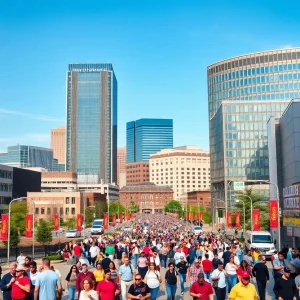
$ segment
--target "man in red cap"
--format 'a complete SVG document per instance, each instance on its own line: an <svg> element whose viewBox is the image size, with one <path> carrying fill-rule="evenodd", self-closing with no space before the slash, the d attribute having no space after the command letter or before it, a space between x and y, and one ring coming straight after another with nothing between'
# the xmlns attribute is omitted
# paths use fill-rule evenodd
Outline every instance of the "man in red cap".
<svg viewBox="0 0 300 300"><path fill-rule="evenodd" d="M230 293L229 296L229 300L233 300L237 299L242 300L258 300L258 295L256 289L254 285L250 283L250 276L248 272L247 271L243 271L240 276L241 276L241 281L232 288Z"/></svg>

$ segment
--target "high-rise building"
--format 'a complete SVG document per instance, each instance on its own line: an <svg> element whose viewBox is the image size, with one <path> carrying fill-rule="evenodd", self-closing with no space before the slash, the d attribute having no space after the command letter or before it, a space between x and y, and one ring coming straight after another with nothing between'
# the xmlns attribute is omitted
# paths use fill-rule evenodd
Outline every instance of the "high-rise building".
<svg viewBox="0 0 300 300"><path fill-rule="evenodd" d="M126 162L131 163L144 161L148 161L151 154L153 154L163 149L173 148L173 119L140 119L140 120L128 122L127 125L127 157Z"/></svg>
<svg viewBox="0 0 300 300"><path fill-rule="evenodd" d="M213 207L226 207L234 205L233 188L231 184L235 181L246 181L250 184L257 183L269 179L268 143L267 134L267 121L272 116L279 117L286 108L290 100L299 96L300 80L300 48L261 52L235 57L221 61L209 66L207 70L208 78L208 93L210 133L211 173L211 181L212 203ZM265 186L268 194L269 186Z"/></svg>
<svg viewBox="0 0 300 300"><path fill-rule="evenodd" d="M117 184L120 188L126 185L126 147L120 147L118 148L117 159L117 170L118 174L117 179Z"/></svg>
<svg viewBox="0 0 300 300"><path fill-rule="evenodd" d="M42 168L51 171L56 169L57 163L53 157L53 151L52 149L33 146L21 145L14 146L9 146L7 153L0 153L0 164L6 165L19 168Z"/></svg>
<svg viewBox="0 0 300 300"><path fill-rule="evenodd" d="M112 64L108 63L86 63L82 64L70 64L67 74L67 119L66 170L78 173L78 181L85 183L108 183L117 182L117 82Z"/></svg>
<svg viewBox="0 0 300 300"><path fill-rule="evenodd" d="M55 129L51 129L51 148L53 151L54 158L58 160L58 164L65 164L66 160L66 127L64 126L59 126L59 127Z"/></svg>
<svg viewBox="0 0 300 300"><path fill-rule="evenodd" d="M208 190L210 187L210 160L209 151L202 150L197 146L183 146L170 149L165 149L150 156L149 164L150 170L150 181L158 185L169 185L174 191L174 200L185 200L188 192L202 190Z"/></svg>

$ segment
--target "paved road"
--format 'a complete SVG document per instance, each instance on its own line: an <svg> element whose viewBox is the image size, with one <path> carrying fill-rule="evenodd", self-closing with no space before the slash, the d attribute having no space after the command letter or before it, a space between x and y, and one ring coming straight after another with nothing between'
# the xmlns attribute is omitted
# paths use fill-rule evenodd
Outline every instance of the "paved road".
<svg viewBox="0 0 300 300"><path fill-rule="evenodd" d="M267 287L267 295L266 300L274 299L273 289L274 283L274 279L273 281L271 266L270 262L267 263L269 269L270 275L270 283ZM65 264L67 263L61 263L63 264L58 264L54 267L59 269L62 275L63 287L65 286L65 280L64 280L70 268L70 265ZM185 292L184 296L180 296L180 289L178 286L177 291L177 292L175 300L179 300L184 299L182 300L192 299L189 294L188 289L189 291L190 285L188 281L186 284L185 282ZM164 290L160 290L158 300L163 300L167 299L166 294ZM69 298L67 294L68 293L64 293L63 300L68 300ZM162 268L161 273L162 278L164 278L165 270L165 268ZM95 269L90 269L93 270Z"/></svg>

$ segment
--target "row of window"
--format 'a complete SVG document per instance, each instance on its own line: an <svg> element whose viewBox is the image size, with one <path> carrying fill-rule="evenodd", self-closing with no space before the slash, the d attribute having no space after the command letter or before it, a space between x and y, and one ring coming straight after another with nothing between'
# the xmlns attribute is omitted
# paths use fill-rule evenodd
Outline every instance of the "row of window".
<svg viewBox="0 0 300 300"><path fill-rule="evenodd" d="M11 192L12 190L12 184L2 183L0 183L0 192Z"/></svg>
<svg viewBox="0 0 300 300"><path fill-rule="evenodd" d="M0 178L12 179L13 174L12 171L2 170L0 170Z"/></svg>
<svg viewBox="0 0 300 300"><path fill-rule="evenodd" d="M35 214L47 215L51 215L58 212L56 208L53 209L48 207L46 208L42 207L40 208L36 207L35 210ZM70 215L68 214L75 215L75 212L76 214L75 208L67 208L69 207L65 208L65 215ZM60 213L62 216L63 212L63 208L60 209Z"/></svg>
<svg viewBox="0 0 300 300"><path fill-rule="evenodd" d="M181 158L181 162L187 161L188 162L195 161L196 163L196 159L194 158L190 159L192 158ZM209 162L209 159L197 159L197 162ZM162 161L161 160L160 165L168 165L168 161ZM179 161L177 158L176 161L177 165L179 162ZM157 161L155 165L159 165L159 161L158 163ZM171 164L173 164L171 160L170 163ZM154 166L154 163L152 163L152 166Z"/></svg>

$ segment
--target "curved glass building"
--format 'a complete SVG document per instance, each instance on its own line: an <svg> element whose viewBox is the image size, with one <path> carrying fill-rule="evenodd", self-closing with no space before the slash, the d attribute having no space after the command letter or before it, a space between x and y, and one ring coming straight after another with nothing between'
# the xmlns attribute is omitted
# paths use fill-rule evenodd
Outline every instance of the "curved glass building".
<svg viewBox="0 0 300 300"><path fill-rule="evenodd" d="M211 177L212 199L218 199L225 200L225 205L232 205L231 197L231 183L234 181L269 180L267 133L267 121L271 116L280 117L292 98L300 97L300 48L294 48L262 52L244 55L224 60L211 65L207 67L210 134L211 168Z"/></svg>

